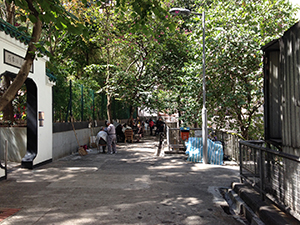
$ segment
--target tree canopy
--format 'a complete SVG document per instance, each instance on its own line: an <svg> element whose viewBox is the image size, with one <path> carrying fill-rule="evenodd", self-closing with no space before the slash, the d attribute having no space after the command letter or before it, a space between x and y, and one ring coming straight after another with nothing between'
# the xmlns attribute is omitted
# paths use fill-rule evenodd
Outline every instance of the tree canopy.
<svg viewBox="0 0 300 225"><path fill-rule="evenodd" d="M169 15L168 11L173 7L185 7L199 13L205 11L206 18L205 25L206 78L207 92L206 106L208 110L209 125L215 128L233 130L239 133L246 139L260 137L262 132L263 116L260 110L263 102L262 46L279 36L296 22L295 15L296 10L287 0L263 0L258 2L253 0L219 1L173 1L143 0L91 1L57 0L49 1L27 0L7 0L0 7L6 7L7 12L11 11L7 6L14 4L16 21L23 25L18 28L25 30L31 37L24 64L15 80L0 98L0 111L13 98L26 79L33 60L43 47L51 58L48 65L58 78L57 84L54 88L56 112L65 111L68 104L67 81L71 80L87 85L97 93L107 95L107 119L112 119L111 99L125 103L133 109L137 107L169 113L179 113L182 121L187 125L201 124L202 94L202 40L201 17L193 15L186 17ZM1 16L8 18L8 14Z"/></svg>
<svg viewBox="0 0 300 225"><path fill-rule="evenodd" d="M189 7L200 13L205 11L206 17L205 25L206 37L205 47L206 57L206 89L207 93L206 106L208 110L209 125L215 128L236 131L246 138L261 138L263 131L263 115L260 109L263 103L263 89L262 56L261 47L270 41L279 37L286 30L296 22L295 15L295 10L289 2L282 0L271 1L267 0L258 2L252 1L240 0L236 1L212 1L204 3L197 1ZM183 112L182 117L187 123L192 124L196 121L201 123L202 91L202 40L201 17L193 16L178 21L189 35L190 54L195 57L182 68L185 74L181 84L177 86L172 95L178 95L177 105L178 110Z"/></svg>

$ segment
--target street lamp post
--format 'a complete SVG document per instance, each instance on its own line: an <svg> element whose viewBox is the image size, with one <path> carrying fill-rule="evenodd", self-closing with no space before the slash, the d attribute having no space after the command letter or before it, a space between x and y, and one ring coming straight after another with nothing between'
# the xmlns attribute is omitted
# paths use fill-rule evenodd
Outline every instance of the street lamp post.
<svg viewBox="0 0 300 225"><path fill-rule="evenodd" d="M206 100L206 89L205 70L205 14L204 10L203 13L198 13L192 12L188 9L180 8L172 8L169 12L174 15L184 15L188 16L191 14L198 15L202 15L202 20L203 40L203 56L202 60L203 76L203 99L202 118L202 129L203 149L203 162L204 164L208 164L208 151L207 140L208 136L207 127L207 119Z"/></svg>

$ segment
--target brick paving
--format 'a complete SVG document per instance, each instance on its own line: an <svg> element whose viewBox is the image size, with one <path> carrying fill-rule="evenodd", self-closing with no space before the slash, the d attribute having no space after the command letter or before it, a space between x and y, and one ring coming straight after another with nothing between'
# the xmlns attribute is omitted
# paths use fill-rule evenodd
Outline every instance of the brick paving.
<svg viewBox="0 0 300 225"><path fill-rule="evenodd" d="M1 209L0 207L0 222L16 213L20 210L22 209L17 208L13 208L9 209L5 208Z"/></svg>

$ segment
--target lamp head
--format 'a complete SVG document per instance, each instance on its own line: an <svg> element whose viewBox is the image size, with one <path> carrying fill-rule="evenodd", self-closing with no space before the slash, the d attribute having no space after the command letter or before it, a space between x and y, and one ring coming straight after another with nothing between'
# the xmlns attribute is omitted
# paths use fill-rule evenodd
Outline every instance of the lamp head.
<svg viewBox="0 0 300 225"><path fill-rule="evenodd" d="M179 8L173 8L169 10L169 13L173 15L183 15L188 16L192 13L191 12L189 9Z"/></svg>

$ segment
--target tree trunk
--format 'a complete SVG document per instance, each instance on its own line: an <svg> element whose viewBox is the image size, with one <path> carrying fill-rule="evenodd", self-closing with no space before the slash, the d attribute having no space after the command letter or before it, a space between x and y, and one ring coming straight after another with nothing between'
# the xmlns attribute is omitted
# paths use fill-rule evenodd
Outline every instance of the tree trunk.
<svg viewBox="0 0 300 225"><path fill-rule="evenodd" d="M5 0L6 16L6 22L7 22L14 26L15 24L15 5L13 0L10 4L8 0Z"/></svg>
<svg viewBox="0 0 300 225"><path fill-rule="evenodd" d="M241 128L241 133L242 137L246 140L248 140L249 136L248 132L248 128L244 127L246 126L241 126L240 130Z"/></svg>
<svg viewBox="0 0 300 225"><path fill-rule="evenodd" d="M112 118L111 105L111 97L108 93L107 95L107 113L108 121L112 122Z"/></svg>
<svg viewBox="0 0 300 225"><path fill-rule="evenodd" d="M14 26L15 22L15 7L14 2L9 3L7 0L5 2L6 10L6 14L7 18L6 22L7 22ZM3 120L8 121L14 122L15 120L14 116L14 112L13 108L12 101L10 101L3 110ZM9 76L4 76L3 89L6 90L9 88L11 80Z"/></svg>
<svg viewBox="0 0 300 225"><path fill-rule="evenodd" d="M135 110L135 108L136 107L132 106L130 108L130 119L132 120L133 119L133 115Z"/></svg>
<svg viewBox="0 0 300 225"><path fill-rule="evenodd" d="M109 68L110 62L110 49L109 42L106 38L105 40L106 50L107 54L107 58L106 79L106 85L108 85L110 80L110 66ZM108 86L106 89L107 101L107 116L109 121L112 122L112 117L111 106L112 96L111 91ZM108 30L108 26L110 15L107 10L107 7L105 7L106 13L106 17L105 30L109 31Z"/></svg>
<svg viewBox="0 0 300 225"><path fill-rule="evenodd" d="M3 110L3 120L5 121L9 121L13 122L15 121L13 108L12 101L10 101L5 107ZM4 90L7 90L10 85L10 81L11 81L9 76L4 76L4 80L3 85Z"/></svg>
<svg viewBox="0 0 300 225"><path fill-rule="evenodd" d="M133 121L133 116L135 107L131 106L130 107L130 117L127 122L128 125L130 126L131 125L131 121Z"/></svg>

